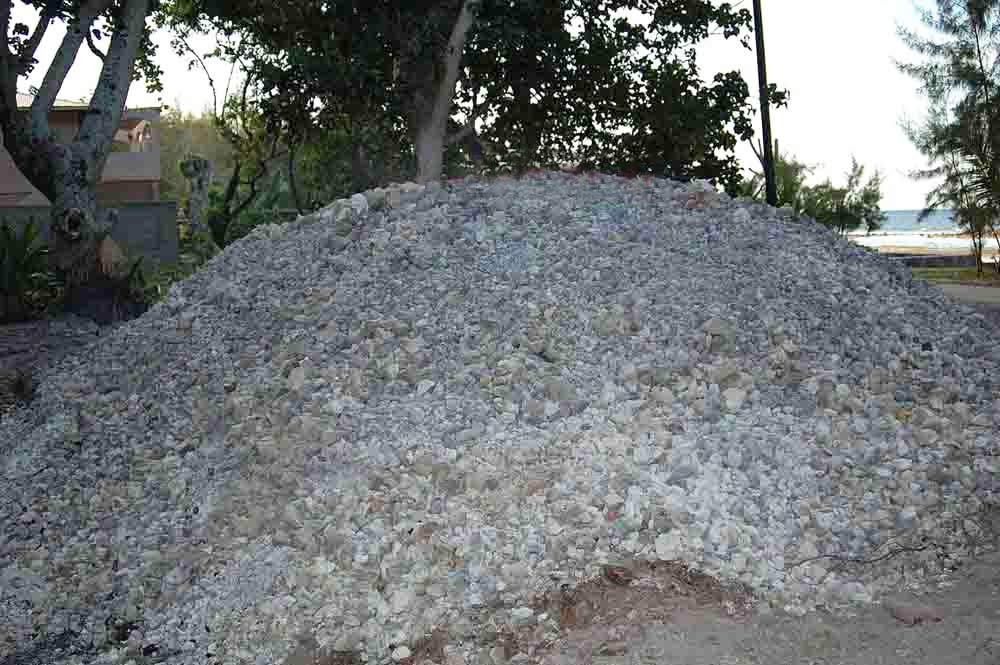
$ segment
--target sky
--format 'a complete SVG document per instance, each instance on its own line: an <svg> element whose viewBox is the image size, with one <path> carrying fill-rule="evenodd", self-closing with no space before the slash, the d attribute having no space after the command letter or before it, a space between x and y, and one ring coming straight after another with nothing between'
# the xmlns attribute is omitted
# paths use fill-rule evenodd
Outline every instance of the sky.
<svg viewBox="0 0 1000 665"><path fill-rule="evenodd" d="M927 166L926 161L909 142L899 125L904 118L919 121L927 111L916 81L898 72L892 59L914 59L896 35L896 25L919 26L913 0L761 0L769 81L790 92L788 108L772 110L772 130L782 152L815 167L814 182L829 178L843 184L853 154L869 173L877 169L883 176L882 210L919 209L934 182L912 180L907 173ZM128 106L151 106L161 103L196 113L212 107L212 92L202 69L188 69L189 57L174 54L168 34L157 34L158 62L164 71L162 94L149 94L141 83L134 83L128 96ZM753 92L757 89L756 55L735 41L714 38L699 49L699 62L706 80L721 71L740 69ZM68 99L89 99L99 74L100 60L83 47L59 95ZM40 65L29 79L21 79L21 91L38 84L64 33L61 24L51 26L36 55ZM220 62L208 65L221 96L230 70ZM751 147L743 143L736 153L745 167L759 168ZM17 3L13 17L34 26L38 15ZM212 38L205 36L193 44L202 54L215 46ZM750 0L735 0L735 6L750 8Z"/></svg>

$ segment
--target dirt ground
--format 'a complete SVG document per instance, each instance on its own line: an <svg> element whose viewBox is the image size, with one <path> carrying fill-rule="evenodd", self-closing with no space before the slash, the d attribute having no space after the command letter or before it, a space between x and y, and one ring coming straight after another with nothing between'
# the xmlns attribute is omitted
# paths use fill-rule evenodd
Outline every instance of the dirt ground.
<svg viewBox="0 0 1000 665"><path fill-rule="evenodd" d="M651 602L649 575L642 575L626 588L608 584L604 590L590 595L599 597L604 617L590 616L583 626L567 629L540 660L551 665L889 665L1000 665L1000 553L985 556L954 574L952 587L920 597L901 593L884 604L859 607L853 614L814 613L801 618L756 609L746 610L733 604L732 596L716 595L714 603L665 588L664 603Z"/></svg>

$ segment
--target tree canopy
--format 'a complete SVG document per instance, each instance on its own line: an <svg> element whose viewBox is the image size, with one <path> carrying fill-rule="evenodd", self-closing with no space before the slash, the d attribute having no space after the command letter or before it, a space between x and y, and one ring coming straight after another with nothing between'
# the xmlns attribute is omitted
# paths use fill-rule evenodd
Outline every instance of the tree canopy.
<svg viewBox="0 0 1000 665"><path fill-rule="evenodd" d="M978 270L983 271L982 254L984 234L991 233L1000 249L1000 235L994 221L1000 213L1000 106L998 102L998 69L1000 65L1000 3L988 0L958 3L945 0L936 0L931 8L920 12L921 31L900 26L899 36L918 58L916 62L898 62L899 69L915 79L928 100L927 114L921 123L906 122L904 127L913 143L931 162L930 168L913 172L913 177L939 182L927 197L925 215L935 208L947 206L954 210L956 222L971 233Z"/></svg>
<svg viewBox="0 0 1000 665"><path fill-rule="evenodd" d="M733 147L753 134L748 87L737 72L722 73L707 85L700 80L693 46L714 34L746 41L753 20L748 10L701 0L537 0L513 3L508 0L426 0L408 3L301 0L231 3L220 0L171 0L164 3L164 23L176 29L212 29L239 36L240 54L259 78L258 91L272 121L317 129L339 124L348 133L355 152L411 154L419 169L426 131L447 107L436 150L462 146L452 157L518 169L571 162L608 171L707 178L734 191L740 179ZM647 23L634 22L624 15L629 9L642 13ZM463 48L454 53L461 27ZM784 98L773 88L775 103Z"/></svg>
<svg viewBox="0 0 1000 665"><path fill-rule="evenodd" d="M804 214L823 224L845 233L862 228L869 232L877 230L885 219L881 209L881 176L877 171L868 180L864 181L865 167L852 157L850 170L846 175L846 185L836 186L829 178L816 185L810 185L805 181L816 169L792 157L781 154L775 146L774 152L778 205L790 207L798 214ZM743 182L742 194L759 200L763 198L763 173L753 173L752 177Z"/></svg>

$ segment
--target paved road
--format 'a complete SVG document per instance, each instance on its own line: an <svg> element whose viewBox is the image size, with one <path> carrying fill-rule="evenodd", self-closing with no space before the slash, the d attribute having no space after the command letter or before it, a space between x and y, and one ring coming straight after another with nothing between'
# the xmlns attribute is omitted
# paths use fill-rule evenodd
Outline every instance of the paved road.
<svg viewBox="0 0 1000 665"><path fill-rule="evenodd" d="M974 304L988 304L1000 306L1000 287L994 287L976 286L960 284L938 284L937 286L945 293L949 296L959 301Z"/></svg>

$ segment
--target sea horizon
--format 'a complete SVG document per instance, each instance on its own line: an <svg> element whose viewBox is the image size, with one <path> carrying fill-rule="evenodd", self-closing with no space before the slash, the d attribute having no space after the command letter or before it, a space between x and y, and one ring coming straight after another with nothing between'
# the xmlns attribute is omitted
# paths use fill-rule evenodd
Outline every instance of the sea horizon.
<svg viewBox="0 0 1000 665"><path fill-rule="evenodd" d="M851 232L847 236L855 243L881 251L925 253L958 254L971 253L972 249L970 238L962 237L963 230L954 223L952 209L935 210L922 220L918 220L921 210L883 210L887 218L879 230L870 233L862 229ZM991 237L984 248L984 258L989 262L994 261L993 256L997 253L995 242Z"/></svg>

